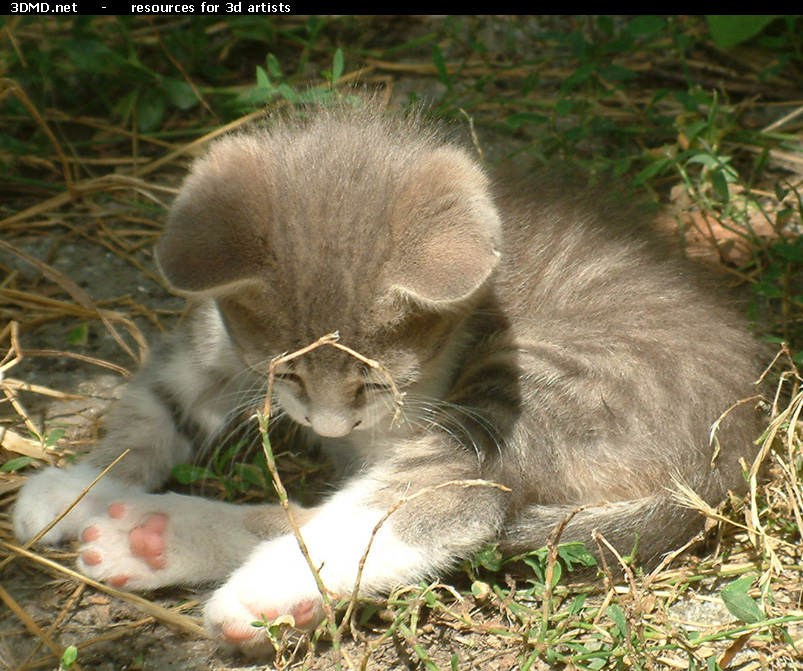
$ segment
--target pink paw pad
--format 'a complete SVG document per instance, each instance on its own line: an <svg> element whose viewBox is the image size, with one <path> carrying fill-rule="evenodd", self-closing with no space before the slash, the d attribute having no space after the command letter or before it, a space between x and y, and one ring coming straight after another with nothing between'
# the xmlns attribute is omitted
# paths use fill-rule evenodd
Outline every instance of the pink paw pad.
<svg viewBox="0 0 803 671"><path fill-rule="evenodd" d="M95 566L101 563L102 557L100 553L94 550L88 550L81 554L81 558L84 564L91 566Z"/></svg>
<svg viewBox="0 0 803 671"><path fill-rule="evenodd" d="M251 640L260 632L259 627L253 626L244 627L236 624L226 623L221 626L221 631L226 642L234 644L242 644ZM315 604L311 601L304 601L294 607L292 613L296 627L301 628L305 627L312 622L315 616ZM277 609L261 607L255 604L244 604L254 616L254 622L260 622L264 620L270 622L278 618L280 614Z"/></svg>
<svg viewBox="0 0 803 671"><path fill-rule="evenodd" d="M168 517L163 514L152 514L143 525L135 528L129 533L129 541L132 554L142 558L153 569L160 569L165 567L166 563L164 556L165 545L164 532L168 523Z"/></svg>
<svg viewBox="0 0 803 671"><path fill-rule="evenodd" d="M293 610L293 615L295 620L296 626L304 627L311 623L315 617L316 611L315 604L311 601L305 601L297 605Z"/></svg>
<svg viewBox="0 0 803 671"><path fill-rule="evenodd" d="M113 576L107 581L110 585L117 588L121 588L125 587L129 580L129 576L120 574L120 575Z"/></svg>
<svg viewBox="0 0 803 671"><path fill-rule="evenodd" d="M100 530L95 526L90 526L83 530L81 534L81 539L85 542L92 542L98 540L100 537Z"/></svg>
<svg viewBox="0 0 803 671"><path fill-rule="evenodd" d="M166 567L164 534L169 522L168 516L161 513L155 513L150 515L143 524L132 529L128 535L129 546L131 554L144 560L151 569L158 570ZM103 554L95 549L86 549L81 554L81 559L86 566L97 566L103 562ZM130 511L125 503L114 503L108 506L107 513L110 518L117 519L123 519ZM86 543L93 543L101 538L102 532L99 526L93 525L84 529L81 533L81 539ZM115 575L107 581L115 587L123 587L129 582L129 575Z"/></svg>
<svg viewBox="0 0 803 671"><path fill-rule="evenodd" d="M122 503L113 503L108 506L107 510L107 514L111 517L117 519L122 519L127 514L128 510L127 506Z"/></svg>

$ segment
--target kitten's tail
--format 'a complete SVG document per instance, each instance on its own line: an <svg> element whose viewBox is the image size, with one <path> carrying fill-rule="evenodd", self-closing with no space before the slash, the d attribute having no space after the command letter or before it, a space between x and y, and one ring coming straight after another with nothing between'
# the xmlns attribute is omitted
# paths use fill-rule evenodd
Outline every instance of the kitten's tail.
<svg viewBox="0 0 803 671"><path fill-rule="evenodd" d="M635 548L638 564L645 566L655 565L664 554L680 547L704 527L705 518L699 510L681 505L673 492L668 492L645 498L579 508L565 505L533 505L521 511L513 521L507 525L499 547L506 555L518 555L545 545L547 538L562 524L566 523L559 538L559 543L582 542L591 553L599 558L600 546L593 535L596 531L623 556L632 555ZM610 553L605 551L606 559L616 561Z"/></svg>

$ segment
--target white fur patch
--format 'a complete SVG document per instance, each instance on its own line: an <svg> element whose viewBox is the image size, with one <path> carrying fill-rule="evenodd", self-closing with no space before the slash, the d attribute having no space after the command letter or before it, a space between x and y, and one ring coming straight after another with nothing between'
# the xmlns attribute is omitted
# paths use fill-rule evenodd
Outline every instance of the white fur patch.
<svg viewBox="0 0 803 671"><path fill-rule="evenodd" d="M102 471L84 463L70 468L50 467L35 475L31 476L21 490L12 513L13 524L16 538L23 543L27 542L71 505ZM69 513L40 540L43 544L54 545L66 540L76 538L88 520L103 513L109 504L119 497L134 494L138 490L107 476L99 481Z"/></svg>
<svg viewBox="0 0 803 671"><path fill-rule="evenodd" d="M358 566L370 543L370 548L361 578L361 594L373 594L385 591L397 585L418 579L431 568L429 559L421 551L400 540L393 530L392 516L383 523L374 536L374 531L387 511L367 508L362 502L365 491L371 486L361 481L357 481L337 494L325 505L317 516L301 529L302 534L314 564L322 567L320 571L321 577L327 588L338 594L347 594L352 591L357 577Z"/></svg>
<svg viewBox="0 0 803 671"><path fill-rule="evenodd" d="M126 511L124 516L114 518L104 514L86 522L97 531L98 538L79 547L79 567L82 572L95 579L105 581L120 575L126 576L125 589L148 590L170 585L192 585L224 579L237 566L241 564L259 540L245 528L245 518L253 508L228 503L175 494L143 494L117 498L114 502L124 504ZM131 550L130 535L132 530L144 524L154 514L164 514L168 519L164 533L164 567L152 569L143 558L134 555ZM99 563L90 565L83 562L82 557L89 550L101 559Z"/></svg>
<svg viewBox="0 0 803 671"><path fill-rule="evenodd" d="M392 516L373 534L385 511L368 508L361 502L366 483L358 481L334 496L312 521L300 529L313 563L318 569L323 583L329 591L340 597L351 595L358 576L360 562L373 539L360 581L360 594L367 595L385 591L397 585L418 580L443 565L449 558L429 555L401 540L392 530ZM280 615L291 614L295 607L305 602L312 602L320 613L321 596L312 572L294 535L287 535L261 543L242 566L234 572L228 582L216 591L207 605L205 614L208 628L213 635L219 636L223 627L244 629L254 621L254 606Z"/></svg>

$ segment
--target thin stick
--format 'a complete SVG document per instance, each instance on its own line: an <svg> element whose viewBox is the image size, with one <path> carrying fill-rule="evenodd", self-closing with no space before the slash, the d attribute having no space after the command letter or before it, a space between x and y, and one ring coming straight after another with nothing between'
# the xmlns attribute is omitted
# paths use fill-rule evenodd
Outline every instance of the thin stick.
<svg viewBox="0 0 803 671"><path fill-rule="evenodd" d="M130 450L127 448L90 483L64 510L42 529L31 539L20 548L23 550L27 550L36 543L57 524L79 503L98 482L128 454ZM14 558L13 555L8 557L2 562L0 562L0 571Z"/></svg>
<svg viewBox="0 0 803 671"><path fill-rule="evenodd" d="M541 619L541 625L537 642L538 649L543 652L550 617L552 610L552 596L555 567L558 561L560 540L566 527L575 516L590 506L581 506L574 509L564 516L548 535L546 541L548 553L544 574L544 593L542 598Z"/></svg>
<svg viewBox="0 0 803 671"><path fill-rule="evenodd" d="M76 648L80 651L91 648L92 646L102 642L112 641L124 636L128 637L132 636L132 630L154 622L153 616L146 616L138 620L121 623L105 633L83 641L74 644ZM27 671L45 666L52 666L52 657L40 657L27 661L17 667L14 671Z"/></svg>
<svg viewBox="0 0 803 671"><path fill-rule="evenodd" d="M376 370L387 379L394 397L396 408L391 424L391 428L398 426L401 420L403 407L403 401L405 394L399 391L389 371L378 361L368 358L347 346L339 342L339 332L335 331L321 337L313 343L291 353L280 355L272 360L269 367L268 387L264 413L269 419L272 401L276 367L300 357L317 348L328 345L345 352L370 367Z"/></svg>
<svg viewBox="0 0 803 671"><path fill-rule="evenodd" d="M0 599L19 620L22 621L26 628L43 642L57 658L61 658L62 650L35 622L19 605L4 588L0 584ZM80 670L80 666L74 663L73 668Z"/></svg>
<svg viewBox="0 0 803 671"><path fill-rule="evenodd" d="M273 359L269 365L267 390L264 411L257 416L267 463L280 502L295 536L300 549L312 573L322 598L322 605L332 636L332 645L336 652L341 651L340 639L344 625L337 627L331 596L320 576L320 569L314 564L297 522L292 512L288 496L278 472L268 434L272 407L273 391L277 366L302 356L322 346L331 346L348 354L381 374L387 379L397 407L390 425L393 429L401 420L404 394L400 392L388 370L381 364L338 342L340 332L332 332L321 337L312 343L293 352L283 354ZM375 535L388 516L416 494L399 502L382 518L373 531L371 539L359 565L357 581L347 613L349 617L355 603L364 564ZM347 616L344 623L349 621Z"/></svg>
<svg viewBox="0 0 803 671"><path fill-rule="evenodd" d="M78 353L72 352L53 350L26 350L24 355L32 357L51 357L68 358L92 364L113 371L126 378L130 378L134 375L129 369L107 361ZM65 395L61 398L80 398L80 396L72 395Z"/></svg>
<svg viewBox="0 0 803 671"><path fill-rule="evenodd" d="M313 574L318 589L323 599L324 610L328 619L333 622L334 613L328 591L320 577L319 570L312 560L298 524L292 512L287 493L279 475L271 445L268 436L268 415L260 413L258 417L259 427L263 443L263 451L266 457L268 467L281 505L284 510L302 553Z"/></svg>
<svg viewBox="0 0 803 671"><path fill-rule="evenodd" d="M281 505L296 538L300 550L312 573L322 600L322 605L333 636L333 647L339 650L338 630L335 624L334 613L329 593L320 576L319 569L313 562L294 515L293 515L286 490L279 475L269 437L269 425L276 366L299 357L323 345L330 344L340 337L336 332L323 336L313 343L294 352L275 357L270 364L268 374L268 381L264 411L257 415L260 432L262 436L263 450L271 477Z"/></svg>
<svg viewBox="0 0 803 671"><path fill-rule="evenodd" d="M53 147L58 157L62 167L62 171L68 192L72 193L74 184L70 168L65 155L57 139L40 113L23 89L18 86L13 80L3 78L2 83L4 92L12 94L22 103L45 134Z"/></svg>
<svg viewBox="0 0 803 671"><path fill-rule="evenodd" d="M0 362L0 380L5 371L11 369L21 361L24 357L19 341L19 323L12 319L0 333L0 340L4 340L7 334L10 342L9 350Z"/></svg>
<svg viewBox="0 0 803 671"><path fill-rule="evenodd" d="M160 621L190 634L205 637L205 629L193 618L162 607L132 593L121 591L87 577L80 573L31 551L19 546L14 545L6 541L0 541L0 545L12 552L27 558L82 582L110 595L132 604L139 610Z"/></svg>
<svg viewBox="0 0 803 671"><path fill-rule="evenodd" d="M122 348L133 359L138 361L139 359L121 337L104 312L98 308L87 293L71 279L56 269L10 244L0 239L0 247L19 257L37 269L67 292L77 303L94 313L103 323L107 330Z"/></svg>
<svg viewBox="0 0 803 671"><path fill-rule="evenodd" d="M420 496L451 486L464 487L470 487L479 486L499 489L504 492L512 491L503 485L480 479L473 480L454 480L423 488L411 495L399 499L382 517L377 523L373 530L367 546L359 562L357 575L346 612L340 629L344 629L350 618L357 601L364 567L376 536L380 529L391 515L404 505Z"/></svg>
<svg viewBox="0 0 803 671"><path fill-rule="evenodd" d="M141 177L152 172L163 165L171 162L180 156L192 151L198 147L202 146L218 136L228 133L235 129L247 124L254 120L265 116L266 111L262 109L250 113L230 123L218 128L191 142L176 149L163 157L156 159L144 166L138 167L135 171L135 176Z"/></svg>
<svg viewBox="0 0 803 671"><path fill-rule="evenodd" d="M79 600L86 589L86 585L82 583L78 585L62 608L59 614L48 627L45 633L47 636L52 637L67 616L69 611L74 607ZM26 660L17 668L25 668L35 656L41 648L43 640L27 655Z"/></svg>

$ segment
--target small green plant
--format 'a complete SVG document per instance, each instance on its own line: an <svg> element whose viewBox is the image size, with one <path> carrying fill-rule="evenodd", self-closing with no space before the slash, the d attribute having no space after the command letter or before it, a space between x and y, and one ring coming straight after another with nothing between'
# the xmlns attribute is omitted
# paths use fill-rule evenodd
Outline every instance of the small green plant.
<svg viewBox="0 0 803 671"><path fill-rule="evenodd" d="M19 457L15 457L8 460L0 466L0 472L4 472L9 473L17 471L37 461L35 458L27 456L21 456Z"/></svg>
<svg viewBox="0 0 803 671"><path fill-rule="evenodd" d="M295 625L294 618L290 615L282 615L272 621L263 615L259 620L252 622L251 626L260 629L271 643L278 668L285 668L293 662L293 637L298 638L297 632L292 632Z"/></svg>
<svg viewBox="0 0 803 671"><path fill-rule="evenodd" d="M60 671L66 671L72 668L76 662L78 657L78 651L77 647L73 645L68 645L63 652L60 661Z"/></svg>
<svg viewBox="0 0 803 671"><path fill-rule="evenodd" d="M337 100L345 99L337 89L338 80L342 77L345 65L342 49L337 49L334 54L331 69L322 71L322 76L329 84L300 89L294 86L284 77L279 63L274 55L268 54L265 67L256 66L256 85L243 93L239 97L239 102L243 105L243 109L250 109L281 100L292 105L314 104L325 105ZM355 97L353 101L358 102Z"/></svg>
<svg viewBox="0 0 803 671"><path fill-rule="evenodd" d="M90 331L88 322L83 322L68 332L67 340L70 345L80 347L86 346L89 341L89 333Z"/></svg>
<svg viewBox="0 0 803 671"><path fill-rule="evenodd" d="M68 188L54 164L54 146L42 128L52 129L78 182L85 178L142 176L135 189L167 183L184 171L183 160L198 148L187 143L262 109L341 99L345 80L385 86L393 102L406 90L411 101L424 100L440 116L464 124L468 113L490 162L513 155L537 162L561 159L638 186L663 204L681 204L747 243L749 259L729 268L733 278L752 290L751 316L766 339L791 343L794 360L803 364L803 248L799 234L803 211L799 189L800 137L796 108L803 52L799 17L603 16L506 17L461 15L441 18L216 16L212 17L5 17L0 23L11 31L0 35L4 76L25 92L31 104L6 94L0 141L0 175L9 187L8 216ZM803 470L796 410L790 404L778 429L785 447L770 454L787 478L757 491L754 503L775 555L757 551L725 522L721 551L714 559L678 558L667 571L611 586L603 580L577 581L577 568L595 569L580 545L531 552L514 565L491 546L465 564L469 579L407 586L382 600L331 605L340 623L326 623L311 637L316 666L346 667L339 642L352 624L357 638L371 628L353 668L371 668L383 645L423 669L466 669L505 664L529 671L546 666L586 671L685 668L701 671L734 668L727 655L741 649L781 664L799 655L796 632L803 620L794 606L800 564L800 486ZM118 252L149 247L164 215L163 199L136 200L118 179L113 193L80 189L69 205L49 205L32 219L10 223L3 236L95 236ZM244 445L235 442L218 447L200 466L180 465L173 473L184 484L210 483L231 500L252 501L276 497L265 456L249 457ZM710 626L688 624L674 609L681 600L708 606L719 598L735 620ZM320 468L284 451L275 457L293 500ZM280 650L276 668L298 666L296 650L285 637L286 624L257 622ZM11 303L1 303L11 319L31 316L25 332L32 335L44 317L37 309ZM68 342L80 346L87 335L84 315L71 321ZM51 449L62 434L56 429L30 434L36 442ZM0 473L18 472L34 460L12 456L0 465ZM15 277L1 288L37 290L44 282ZM135 168L155 158L163 172L138 175ZM729 517L740 522L748 510L743 501ZM758 220L769 224L771 235L752 230ZM60 668L76 664L65 649ZM315 646L318 637L329 637L336 645ZM110 307L129 310L129 302ZM789 395L799 400L799 385Z"/></svg>
<svg viewBox="0 0 803 671"><path fill-rule="evenodd" d="M761 33L768 25L777 19L785 18L794 20L796 17L789 15L705 15L713 39L718 46L725 49L734 47Z"/></svg>
<svg viewBox="0 0 803 671"><path fill-rule="evenodd" d="M749 624L758 622L764 620L765 616L757 602L747 593L755 580L755 575L745 575L724 586L720 592L720 596L729 612L735 617Z"/></svg>
<svg viewBox="0 0 803 671"><path fill-rule="evenodd" d="M216 483L222 488L228 500L233 500L237 494L241 494L253 488L264 493L267 488L266 469L264 455L257 454L252 463L243 462L241 455L246 449L248 442L246 438L227 446L218 446L208 460L209 467L187 463L175 465L172 470L173 477L181 484L190 485Z"/></svg>

